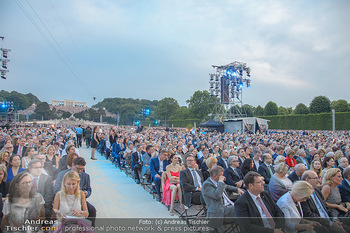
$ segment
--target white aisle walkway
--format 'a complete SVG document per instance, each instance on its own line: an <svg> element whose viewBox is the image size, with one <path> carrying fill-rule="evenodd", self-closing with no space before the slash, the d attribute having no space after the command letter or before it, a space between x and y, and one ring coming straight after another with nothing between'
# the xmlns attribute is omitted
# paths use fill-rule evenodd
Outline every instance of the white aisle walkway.
<svg viewBox="0 0 350 233"><path fill-rule="evenodd" d="M80 156L84 157L87 163L86 167L86 171L90 176L92 190L92 194L87 200L97 208L97 218L167 218L171 217L166 207L151 197L153 196L143 189L141 185L137 185L133 180L118 169L109 161L96 152L95 156L98 160L90 160L91 149L87 149L85 145L79 149ZM175 215L174 218L178 218Z"/></svg>

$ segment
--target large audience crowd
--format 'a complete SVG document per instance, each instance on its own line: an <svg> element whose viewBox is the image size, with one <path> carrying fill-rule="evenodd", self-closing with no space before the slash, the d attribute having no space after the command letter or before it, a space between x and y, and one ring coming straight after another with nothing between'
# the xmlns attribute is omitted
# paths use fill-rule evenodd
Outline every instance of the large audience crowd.
<svg viewBox="0 0 350 233"><path fill-rule="evenodd" d="M271 131L255 134L235 134L178 129L147 128L142 130L129 127L106 126L100 127L80 126L76 127L54 126L28 126L15 127L0 129L0 191L3 201L2 216L2 227L24 225L26 219L59 219L53 223L67 221L67 216L85 217L95 226L96 209L86 200L91 194L90 178L85 169L86 161L79 154L78 148L82 146L91 147L91 159L96 160L95 155L96 151L105 155L120 169L125 170L129 169L134 177L136 184L153 183L158 200L168 206L170 215L174 215L174 203L178 200L182 212L197 206L205 207L210 226L218 232L225 230L230 223L237 223L241 232L350 232L350 222L348 216L350 209L350 170L349 163L350 149L349 132L313 131Z"/></svg>

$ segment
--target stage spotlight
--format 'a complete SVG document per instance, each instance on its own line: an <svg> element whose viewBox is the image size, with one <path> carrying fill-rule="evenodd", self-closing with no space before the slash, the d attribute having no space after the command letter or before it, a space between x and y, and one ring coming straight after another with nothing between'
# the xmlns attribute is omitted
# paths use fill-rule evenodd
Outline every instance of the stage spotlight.
<svg viewBox="0 0 350 233"><path fill-rule="evenodd" d="M243 84L241 84L243 83L239 84L239 88L242 89L243 88Z"/></svg>
<svg viewBox="0 0 350 233"><path fill-rule="evenodd" d="M5 70L1 70L1 77L2 79L6 79L6 73L9 71Z"/></svg>
<svg viewBox="0 0 350 233"><path fill-rule="evenodd" d="M5 69L7 69L7 61L6 60L2 60L2 67Z"/></svg>
<svg viewBox="0 0 350 233"><path fill-rule="evenodd" d="M136 121L135 124L138 125L140 124L140 121Z"/></svg>

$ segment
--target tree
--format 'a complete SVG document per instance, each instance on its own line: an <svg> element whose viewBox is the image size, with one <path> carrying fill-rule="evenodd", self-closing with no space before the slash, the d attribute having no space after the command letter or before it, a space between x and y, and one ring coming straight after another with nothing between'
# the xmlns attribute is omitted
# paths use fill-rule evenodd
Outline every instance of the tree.
<svg viewBox="0 0 350 233"><path fill-rule="evenodd" d="M340 100L332 101L331 105L332 109L333 109L337 112L346 112L350 111L349 103L346 100L342 99L338 99Z"/></svg>
<svg viewBox="0 0 350 233"><path fill-rule="evenodd" d="M264 114L264 108L262 106L258 105L255 109L254 112L254 116L263 116Z"/></svg>
<svg viewBox="0 0 350 233"><path fill-rule="evenodd" d="M37 104L35 109L34 111L35 117L39 119L44 118L42 119L46 120L50 119L54 117L49 105L47 102L42 102Z"/></svg>
<svg viewBox="0 0 350 233"><path fill-rule="evenodd" d="M245 104L244 104L241 109L243 114L246 114L248 118L249 117L252 117L253 115L253 107L251 105Z"/></svg>
<svg viewBox="0 0 350 233"><path fill-rule="evenodd" d="M156 113L155 114L158 118L167 120L170 116L174 115L179 106L178 102L174 98L166 97L159 101L156 109Z"/></svg>
<svg viewBox="0 0 350 233"><path fill-rule="evenodd" d="M278 115L288 115L288 109L282 106L281 105L278 109Z"/></svg>
<svg viewBox="0 0 350 233"><path fill-rule="evenodd" d="M295 108L295 114L307 114L309 113L309 109L308 108L305 104L301 103L299 103Z"/></svg>
<svg viewBox="0 0 350 233"><path fill-rule="evenodd" d="M210 96L210 94L207 90L202 91L198 90L191 96L189 100L185 102L189 104L190 113L192 116L201 120L205 118L208 114L213 112L215 106L220 103L220 102L218 98L214 96Z"/></svg>
<svg viewBox="0 0 350 233"><path fill-rule="evenodd" d="M311 101L310 106L310 112L313 113L317 113L330 112L331 110L331 103L329 99L327 97L323 96L317 96Z"/></svg>
<svg viewBox="0 0 350 233"><path fill-rule="evenodd" d="M169 117L170 120L181 119L188 119L190 117L190 113L189 109L185 106L182 106L178 108L173 115Z"/></svg>
<svg viewBox="0 0 350 233"><path fill-rule="evenodd" d="M273 115L277 115L278 113L278 108L277 104L271 101L269 101L266 105L264 109L264 113L266 116Z"/></svg>

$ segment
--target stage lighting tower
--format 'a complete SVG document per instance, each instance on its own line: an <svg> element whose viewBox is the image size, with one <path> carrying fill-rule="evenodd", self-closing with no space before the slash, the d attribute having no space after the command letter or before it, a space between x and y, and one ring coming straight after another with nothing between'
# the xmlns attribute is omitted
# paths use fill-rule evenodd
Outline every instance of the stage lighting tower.
<svg viewBox="0 0 350 233"><path fill-rule="evenodd" d="M214 109L214 119L221 121L224 119L239 117L245 117L247 113L242 112L243 100L242 95L242 91L245 85L248 89L251 85L250 74L251 70L245 63L235 61L229 64L220 66L213 65L212 67L215 69L215 73L210 74L210 87L209 91L212 96L220 97L220 105L224 106L224 108L217 106Z"/></svg>
<svg viewBox="0 0 350 233"><path fill-rule="evenodd" d="M6 74L10 71L6 69L9 67L7 65L10 60L6 58L8 58L8 52L12 50L4 48L3 48L2 44L0 49L2 54L1 55L0 59L1 63L0 70L1 77L2 79L6 79ZM4 37L0 36L0 38L2 41L3 44Z"/></svg>

